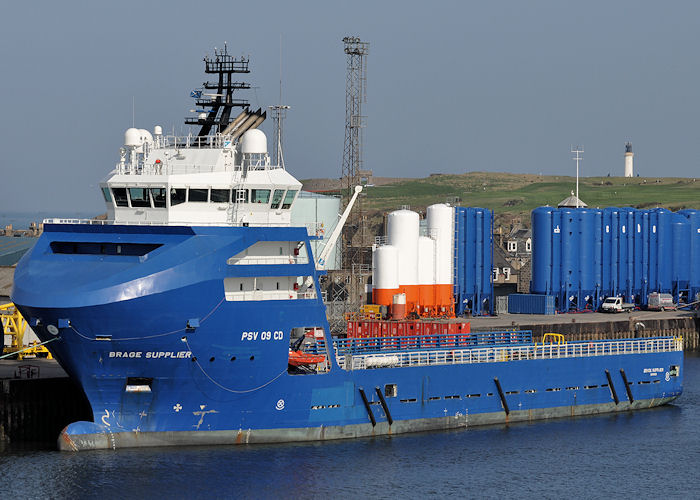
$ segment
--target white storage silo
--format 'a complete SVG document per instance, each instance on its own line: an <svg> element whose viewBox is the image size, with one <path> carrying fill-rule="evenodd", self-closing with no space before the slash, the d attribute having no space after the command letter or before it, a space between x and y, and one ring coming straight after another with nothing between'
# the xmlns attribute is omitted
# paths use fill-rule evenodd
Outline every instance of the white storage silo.
<svg viewBox="0 0 700 500"><path fill-rule="evenodd" d="M419 314L429 314L434 310L435 302L435 260L436 240L426 236L420 236L418 242L418 273L419 295Z"/></svg>
<svg viewBox="0 0 700 500"><path fill-rule="evenodd" d="M373 303L382 305L391 306L393 295L399 292L399 268L398 249L392 245L384 245L373 248L372 257L373 264L372 269L372 287Z"/></svg>
<svg viewBox="0 0 700 500"><path fill-rule="evenodd" d="M417 213L409 210L398 210L387 214L387 236L388 244L397 247L398 251L399 279L399 287L406 293L407 309L410 313L418 300L418 249L419 227L419 217Z"/></svg>
<svg viewBox="0 0 700 500"><path fill-rule="evenodd" d="M446 313L453 309L453 286L454 248L454 208L445 204L437 204L427 207L427 223L429 235L435 239L435 302L439 312Z"/></svg>

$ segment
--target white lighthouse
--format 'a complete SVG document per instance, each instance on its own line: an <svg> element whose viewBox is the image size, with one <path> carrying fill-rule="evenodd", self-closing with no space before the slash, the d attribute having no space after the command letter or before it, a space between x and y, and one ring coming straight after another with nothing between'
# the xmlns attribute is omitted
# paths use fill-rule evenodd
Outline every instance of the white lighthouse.
<svg viewBox="0 0 700 500"><path fill-rule="evenodd" d="M634 154L632 151L632 146L631 142L625 142L625 162L624 177L633 177L634 175L633 164L633 160Z"/></svg>

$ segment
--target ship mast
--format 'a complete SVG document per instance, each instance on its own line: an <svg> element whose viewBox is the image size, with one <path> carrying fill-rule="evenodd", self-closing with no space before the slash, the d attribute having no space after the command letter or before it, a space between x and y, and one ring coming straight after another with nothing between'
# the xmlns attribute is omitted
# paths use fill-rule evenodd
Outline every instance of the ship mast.
<svg viewBox="0 0 700 500"><path fill-rule="evenodd" d="M198 108L198 115L194 117L186 117L185 124L191 125L201 125L198 137L207 137L213 131L217 133L222 133L232 121L231 112L233 107L240 107L246 112L250 105L248 99L234 99L233 95L236 90L250 89L251 85L246 82L234 81L233 74L249 73L249 57L236 58L228 54L226 43L223 50L214 49L214 57L204 56L205 68L205 73L219 76L217 81L208 81L203 83L203 89L217 91L213 93L204 93L200 90L192 91L191 95L196 99L195 103Z"/></svg>

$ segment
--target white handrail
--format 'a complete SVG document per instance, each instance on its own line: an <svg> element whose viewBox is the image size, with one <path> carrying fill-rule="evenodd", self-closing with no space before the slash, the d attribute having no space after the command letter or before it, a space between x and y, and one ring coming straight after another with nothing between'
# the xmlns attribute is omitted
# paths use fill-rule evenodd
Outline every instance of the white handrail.
<svg viewBox="0 0 700 500"><path fill-rule="evenodd" d="M391 366L414 366L482 363L542 359L555 359L580 357L683 351L683 342L680 338L650 338L609 341L580 342L564 344L541 344L484 348L474 348L394 351L382 353L351 354L336 356L341 369L352 370L367 369L368 363L372 366L378 366L381 358L392 362ZM338 353L337 346L334 350Z"/></svg>
<svg viewBox="0 0 700 500"><path fill-rule="evenodd" d="M174 226L197 227L201 226L210 227L306 227L308 236L319 236L323 228L323 222L318 222L306 223L302 226L297 226L290 223L258 222L252 222L248 223L240 222L199 222L169 221L165 222L159 221L124 221L89 219L64 218L48 218L43 220L43 224L94 225L115 225L138 226Z"/></svg>

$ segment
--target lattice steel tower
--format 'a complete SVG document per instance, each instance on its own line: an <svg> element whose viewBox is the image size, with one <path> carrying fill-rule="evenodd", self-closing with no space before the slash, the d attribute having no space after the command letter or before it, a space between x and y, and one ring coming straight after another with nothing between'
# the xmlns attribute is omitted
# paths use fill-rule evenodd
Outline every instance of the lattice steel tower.
<svg viewBox="0 0 700 500"><path fill-rule="evenodd" d="M363 42L357 37L345 37L343 40L345 53L347 58L346 93L345 134L342 173L341 179L344 192L345 204L349 201L355 186L361 183L363 162L362 158L363 150L362 145L363 129L365 125L365 118L362 114L362 104L366 102L366 78L367 56L369 52L369 42ZM365 240L363 199L360 195L346 223L343 236L343 268L354 273L366 264L364 254Z"/></svg>

